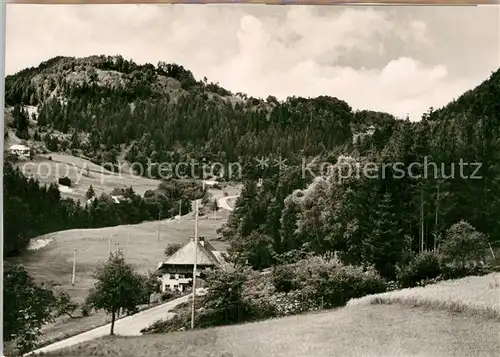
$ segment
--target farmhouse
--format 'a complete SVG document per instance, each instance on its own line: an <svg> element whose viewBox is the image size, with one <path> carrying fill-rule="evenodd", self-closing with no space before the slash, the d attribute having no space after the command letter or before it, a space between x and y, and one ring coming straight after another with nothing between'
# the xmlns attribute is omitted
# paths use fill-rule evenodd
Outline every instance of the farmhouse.
<svg viewBox="0 0 500 357"><path fill-rule="evenodd" d="M30 148L24 145L21 145L17 144L19 145L14 145L10 146L10 152L15 155L16 155L20 158L27 159L30 157Z"/></svg>
<svg viewBox="0 0 500 357"><path fill-rule="evenodd" d="M164 292L168 289L182 291L192 285L194 263L196 254L197 268L197 277L203 278L205 272L217 268L224 268L224 253L215 250L213 246L200 236L197 246L193 238L175 253L169 257L163 262L159 263L158 270L160 277L162 291Z"/></svg>

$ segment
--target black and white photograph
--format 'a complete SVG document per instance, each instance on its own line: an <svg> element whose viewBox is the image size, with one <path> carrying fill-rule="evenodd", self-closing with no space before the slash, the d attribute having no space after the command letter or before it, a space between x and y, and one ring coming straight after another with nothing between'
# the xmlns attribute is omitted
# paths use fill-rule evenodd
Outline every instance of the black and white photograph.
<svg viewBox="0 0 500 357"><path fill-rule="evenodd" d="M3 356L98 357L494 357L500 356L500 5L463 6L371 5L162 4L4 4L3 144Z"/></svg>

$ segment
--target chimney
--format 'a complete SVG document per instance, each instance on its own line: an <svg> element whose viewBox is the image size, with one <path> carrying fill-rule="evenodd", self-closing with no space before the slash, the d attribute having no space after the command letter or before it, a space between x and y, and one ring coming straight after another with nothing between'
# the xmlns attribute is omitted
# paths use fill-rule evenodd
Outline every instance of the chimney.
<svg viewBox="0 0 500 357"><path fill-rule="evenodd" d="M204 246L205 241L204 237L199 237L199 244L202 246Z"/></svg>

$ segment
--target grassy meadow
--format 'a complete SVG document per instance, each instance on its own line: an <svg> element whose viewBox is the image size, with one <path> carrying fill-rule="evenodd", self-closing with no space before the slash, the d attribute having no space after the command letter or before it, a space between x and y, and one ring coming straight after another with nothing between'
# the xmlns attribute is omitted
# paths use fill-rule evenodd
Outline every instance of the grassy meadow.
<svg viewBox="0 0 500 357"><path fill-rule="evenodd" d="M418 287L388 292L371 296L367 296L357 299L351 300L348 305L376 304L403 305L413 307L422 307L464 313L471 315L477 315L488 318L500 319L500 273L496 272L483 276L471 276L460 279L444 281L439 283L422 287Z"/></svg>
<svg viewBox="0 0 500 357"><path fill-rule="evenodd" d="M168 220L142 223L135 225L130 225L92 229L75 229L48 234L37 239L50 241L46 246L38 250L25 253L20 259L31 274L39 281L61 288L69 293L72 298L79 302L83 301L89 289L94 283L92 276L98 263L106 261L108 257L111 237L111 251L123 250L127 261L133 265L138 271L144 273L150 270L155 270L159 262L164 259L164 248L170 243L184 243L194 236L194 218L190 215L181 218L180 222L176 220ZM198 225L199 234L212 242L215 248L223 251L226 247L226 243L217 240L216 231L226 219L228 212L218 212L216 216L208 215L199 218ZM74 249L76 249L76 275L75 286L71 286L71 279L73 256ZM158 242L158 227L160 227L160 238Z"/></svg>
<svg viewBox="0 0 500 357"><path fill-rule="evenodd" d="M474 357L496 357L500 348L500 318L484 314L485 311L499 311L498 300L500 294L499 273L479 277L470 277L419 288L415 288L376 295L354 300L343 308L245 324L166 334L148 335L137 337L110 337L99 339L47 354L52 357L106 357L110 356L145 357L175 356L180 357L304 357L328 356L333 357ZM451 308L455 303L460 309Z"/></svg>
<svg viewBox="0 0 500 357"><path fill-rule="evenodd" d="M416 309L405 306L369 305L348 307L337 310L271 320L255 323L160 335L150 335L138 337L117 337L100 339L48 354L45 356L58 357L103 357L107 356L146 357L174 356L179 357L306 357L402 357L417 356L421 357L482 356L496 356L500 346L498 335L499 322L461 315L454 315L444 311Z"/></svg>

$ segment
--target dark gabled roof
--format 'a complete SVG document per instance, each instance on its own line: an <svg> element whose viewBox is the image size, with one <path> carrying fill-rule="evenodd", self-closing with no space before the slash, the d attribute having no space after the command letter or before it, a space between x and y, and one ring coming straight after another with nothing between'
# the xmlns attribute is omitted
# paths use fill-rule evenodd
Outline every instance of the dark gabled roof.
<svg viewBox="0 0 500 357"><path fill-rule="evenodd" d="M193 239L186 244L182 247L176 252L165 260L161 265L163 266L168 265L193 265L195 260L195 256L196 254L197 265L213 266L214 265L219 266L221 263L217 256L213 253L215 250L211 244L205 241L199 241L197 246L197 248Z"/></svg>

